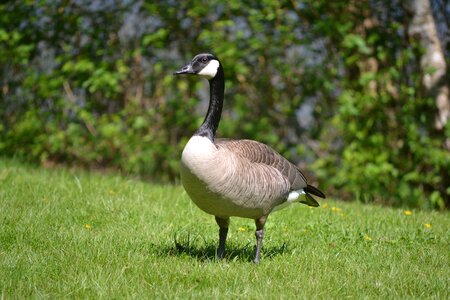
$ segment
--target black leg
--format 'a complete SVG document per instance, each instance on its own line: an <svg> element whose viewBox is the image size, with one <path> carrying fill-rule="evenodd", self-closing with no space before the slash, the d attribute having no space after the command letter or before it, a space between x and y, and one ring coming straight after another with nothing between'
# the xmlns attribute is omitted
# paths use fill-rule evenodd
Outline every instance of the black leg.
<svg viewBox="0 0 450 300"><path fill-rule="evenodd" d="M217 252L217 257L218 259L222 259L224 255L225 249L226 240L228 231L229 223L229 218L224 219L216 216L215 218L217 223L219 226L219 244Z"/></svg>
<svg viewBox="0 0 450 300"><path fill-rule="evenodd" d="M262 243L264 235L264 226L267 218L268 217L264 216L260 218L255 220L256 228L255 234L257 243L256 246L256 251L255 256L254 263L259 264L260 260L260 258Z"/></svg>

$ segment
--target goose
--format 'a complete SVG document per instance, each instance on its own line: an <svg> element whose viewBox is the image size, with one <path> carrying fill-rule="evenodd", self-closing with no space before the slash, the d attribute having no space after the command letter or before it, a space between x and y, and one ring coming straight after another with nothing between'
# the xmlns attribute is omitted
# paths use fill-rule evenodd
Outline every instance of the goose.
<svg viewBox="0 0 450 300"><path fill-rule="evenodd" d="M180 170L182 185L193 202L203 211L214 216L219 228L219 243L216 254L218 260L224 257L226 240L231 217L237 217L250 218L255 220L256 229L255 233L256 241L255 263L260 263L261 249L264 233L264 226L270 213L285 207L292 203L297 202L316 207L320 205L311 195L325 198L324 194L317 188L307 183L307 179L296 166L270 147L257 141L245 139L222 139L216 138L216 132L221 118L225 84L223 67L219 59L213 54L203 53L195 56L192 61L174 73L174 75L189 74L198 75L209 80L210 98L208 109L204 121L185 146L181 158Z"/></svg>

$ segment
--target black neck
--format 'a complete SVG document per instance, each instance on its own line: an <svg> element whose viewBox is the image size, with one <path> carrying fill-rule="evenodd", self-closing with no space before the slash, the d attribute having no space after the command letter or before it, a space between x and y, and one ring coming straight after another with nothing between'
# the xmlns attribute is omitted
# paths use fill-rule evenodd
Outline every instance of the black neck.
<svg viewBox="0 0 450 300"><path fill-rule="evenodd" d="M224 97L224 74L223 69L221 65L219 65L216 76L209 81L210 87L210 100L208 110L204 121L200 127L196 132L195 135L208 137L212 141L214 141L215 134L219 124L221 116Z"/></svg>

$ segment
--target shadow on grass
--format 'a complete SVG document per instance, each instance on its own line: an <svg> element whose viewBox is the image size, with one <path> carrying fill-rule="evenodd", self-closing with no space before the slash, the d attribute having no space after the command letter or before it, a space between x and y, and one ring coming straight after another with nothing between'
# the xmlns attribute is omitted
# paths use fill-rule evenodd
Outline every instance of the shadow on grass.
<svg viewBox="0 0 450 300"><path fill-rule="evenodd" d="M189 234L185 236L174 235L174 247L167 247L164 251L166 254L174 256L180 256L187 255L192 257L201 261L212 261L216 260L216 252L218 244L218 239L216 243L205 241L198 237L194 237ZM227 243L224 259L234 261L238 260L252 262L254 258L256 246L256 243L249 243L244 246L238 246L228 240ZM289 252L288 245L284 243L279 246L273 247L265 247L263 244L262 253L262 260L266 259L270 259L284 253Z"/></svg>

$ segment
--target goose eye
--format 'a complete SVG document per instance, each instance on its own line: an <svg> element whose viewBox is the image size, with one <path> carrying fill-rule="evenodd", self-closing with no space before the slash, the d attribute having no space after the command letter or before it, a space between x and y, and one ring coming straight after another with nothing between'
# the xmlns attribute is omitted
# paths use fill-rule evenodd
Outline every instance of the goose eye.
<svg viewBox="0 0 450 300"><path fill-rule="evenodd" d="M203 57L201 61L204 63L205 63L209 60L208 59L207 57Z"/></svg>

